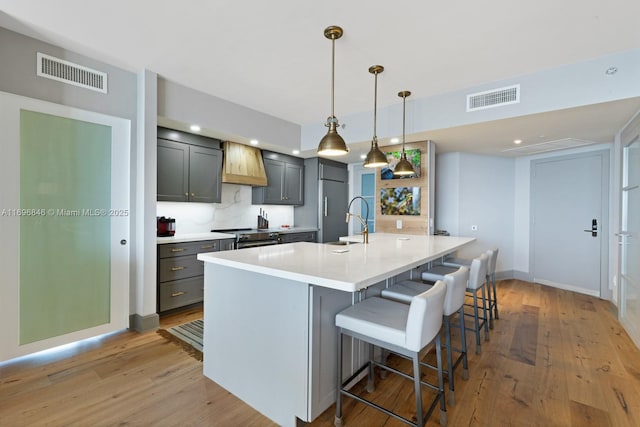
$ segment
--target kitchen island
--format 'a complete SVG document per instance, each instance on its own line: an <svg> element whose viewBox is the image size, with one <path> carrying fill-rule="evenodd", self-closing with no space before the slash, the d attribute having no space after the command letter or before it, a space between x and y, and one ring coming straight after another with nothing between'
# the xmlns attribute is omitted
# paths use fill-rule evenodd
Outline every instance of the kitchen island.
<svg viewBox="0 0 640 427"><path fill-rule="evenodd" d="M450 253L475 240L465 237L401 235L377 233L369 235L370 244L356 243L362 236L343 238L354 242L347 244L322 244L303 242L246 249L235 251L199 254L198 259L205 262L204 316L205 321L203 374L208 377L280 425L295 426L314 419L336 400L337 332L334 325L335 314L362 298L378 294L382 288L395 280L417 275L423 265ZM347 363L354 372L363 360L358 343L345 343Z"/></svg>

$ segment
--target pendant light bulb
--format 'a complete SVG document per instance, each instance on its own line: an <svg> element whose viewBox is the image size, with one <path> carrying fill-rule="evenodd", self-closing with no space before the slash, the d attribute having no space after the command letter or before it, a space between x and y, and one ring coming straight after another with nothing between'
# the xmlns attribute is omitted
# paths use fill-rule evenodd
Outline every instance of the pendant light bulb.
<svg viewBox="0 0 640 427"><path fill-rule="evenodd" d="M386 157L379 148L377 139L376 130L377 108L377 78L378 74L384 71L384 67L380 65L374 65L369 68L370 73L374 74L374 116L373 137L371 143L371 148L365 159L363 166L369 168L373 168L387 166L388 162Z"/></svg>
<svg viewBox="0 0 640 427"><path fill-rule="evenodd" d="M400 161L396 165L394 169L393 174L399 176L410 176L415 174L414 170L412 165L407 159L405 148L405 121L406 101L406 97L410 96L412 92L406 91L398 92L398 96L403 98L403 124L402 147L402 151Z"/></svg>
<svg viewBox="0 0 640 427"><path fill-rule="evenodd" d="M331 114L327 119L325 126L329 128L327 133L321 140L316 151L319 155L330 156L346 155L349 151L343 138L338 134L337 129L339 125L338 119L334 116L334 82L335 60L335 40L340 38L343 34L342 28L337 26L329 26L324 31L324 36L332 41L332 59L331 82Z"/></svg>

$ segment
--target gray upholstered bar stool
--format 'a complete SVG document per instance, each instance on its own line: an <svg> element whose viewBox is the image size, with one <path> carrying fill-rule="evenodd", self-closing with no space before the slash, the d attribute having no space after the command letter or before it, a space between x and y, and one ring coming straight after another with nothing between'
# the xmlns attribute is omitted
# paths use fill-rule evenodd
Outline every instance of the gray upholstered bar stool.
<svg viewBox="0 0 640 427"><path fill-rule="evenodd" d="M418 427L422 427L440 402L440 425L445 426L447 422L443 380L441 346L439 331L441 327L446 287L444 281L438 281L432 288L412 298L409 305L378 297L368 298L344 310L336 315L336 325L338 329L338 392L336 406L335 427L342 427L342 395L349 396L407 424ZM398 374L413 381L416 405L416 423L348 390L349 384L368 368L368 382L367 390L373 390L374 377L373 372L374 365ZM342 349L342 341L345 334L368 343L369 347L370 360L343 382ZM413 366L413 375L408 375L374 360L373 349L374 345L411 359ZM421 358L424 354L424 350L435 340L436 363L438 382L437 386L421 380ZM437 392L425 414L422 402L422 385Z"/></svg>
<svg viewBox="0 0 640 427"><path fill-rule="evenodd" d="M447 361L447 369L442 372L447 376L449 381L449 392L448 401L451 406L455 404L454 370L461 362L463 367L463 378L468 380L468 368L464 314L465 293L469 276L469 271L467 267L461 266L455 272L445 275L443 279L446 285L446 293L443 312L443 321L445 333L445 345ZM380 296L404 303L410 303L413 296L431 288L432 285L407 280L382 290ZM461 341L459 349L453 349L451 338L451 319L457 312L459 316L459 324ZM454 350L459 353L454 362L453 357Z"/></svg>
<svg viewBox="0 0 640 427"><path fill-rule="evenodd" d="M469 271L469 280L467 284L466 292L472 299L472 304L465 304L473 309L473 315L465 312L465 316L473 317L474 321L474 327L466 329L474 331L476 338L476 353L481 355L481 346L480 331L484 326L485 334L485 340L489 341L489 319L487 307L487 300L485 292L485 284L488 261L488 256L484 253L473 259ZM442 265L438 265L422 273L422 280L429 282L434 282L438 280L442 280L445 275L450 273L456 269ZM482 308L480 307L478 297L478 291L481 295ZM478 312L482 309L482 315Z"/></svg>
<svg viewBox="0 0 640 427"><path fill-rule="evenodd" d="M493 319L499 319L498 301L495 274L499 249L497 247L486 251L485 253L488 257L488 261L486 278L487 288L488 306L490 322L489 327L493 330ZM472 260L456 260L455 262L449 261L442 262L442 265L456 268L460 266L467 266L469 268Z"/></svg>

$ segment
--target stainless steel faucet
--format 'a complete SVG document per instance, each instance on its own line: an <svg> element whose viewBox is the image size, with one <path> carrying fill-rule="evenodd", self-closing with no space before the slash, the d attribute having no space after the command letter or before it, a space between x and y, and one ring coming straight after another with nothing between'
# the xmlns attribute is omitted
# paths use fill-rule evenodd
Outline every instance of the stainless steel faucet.
<svg viewBox="0 0 640 427"><path fill-rule="evenodd" d="M348 223L351 217L357 218L363 226L363 243L368 244L368 224L369 206L367 201L361 196L355 196L349 203L346 215L346 222ZM357 214L351 214L350 211L351 205L356 199L360 199L365 202L366 208L366 217L364 220L361 215Z"/></svg>

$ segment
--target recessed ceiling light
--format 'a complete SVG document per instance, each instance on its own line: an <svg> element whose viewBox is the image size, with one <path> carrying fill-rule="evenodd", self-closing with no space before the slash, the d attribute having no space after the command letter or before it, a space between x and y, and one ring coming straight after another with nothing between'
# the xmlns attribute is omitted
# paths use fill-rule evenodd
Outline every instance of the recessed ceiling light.
<svg viewBox="0 0 640 427"><path fill-rule="evenodd" d="M259 141L255 139L252 139L250 142L250 144L255 146L259 144Z"/></svg>
<svg viewBox="0 0 640 427"><path fill-rule="evenodd" d="M517 144L521 144L522 142L522 140L520 139L516 139L512 142L517 145Z"/></svg>
<svg viewBox="0 0 640 427"><path fill-rule="evenodd" d="M395 137L393 138L391 138L390 142L393 143L397 143L399 142L399 138Z"/></svg>
<svg viewBox="0 0 640 427"><path fill-rule="evenodd" d="M296 149L297 150L293 150L292 153L292 154L296 155L300 154L300 151Z"/></svg>
<svg viewBox="0 0 640 427"><path fill-rule="evenodd" d="M361 154L360 157L362 159L366 159L367 155L366 157L366 154Z"/></svg>
<svg viewBox="0 0 640 427"><path fill-rule="evenodd" d="M606 75L613 75L617 73L618 72L618 68L614 66L610 66L605 72Z"/></svg>
<svg viewBox="0 0 640 427"><path fill-rule="evenodd" d="M190 128L191 131L198 132L201 130L201 127L197 125L191 125Z"/></svg>

